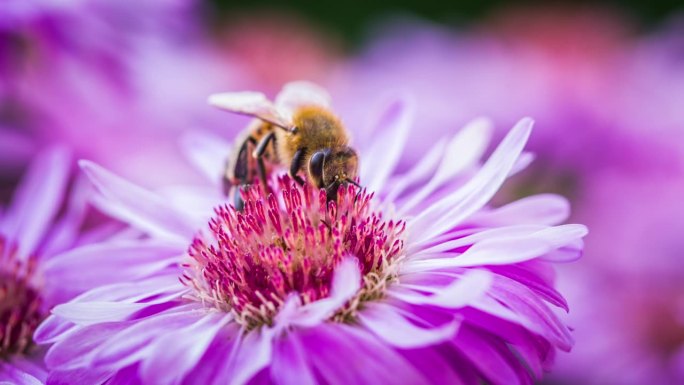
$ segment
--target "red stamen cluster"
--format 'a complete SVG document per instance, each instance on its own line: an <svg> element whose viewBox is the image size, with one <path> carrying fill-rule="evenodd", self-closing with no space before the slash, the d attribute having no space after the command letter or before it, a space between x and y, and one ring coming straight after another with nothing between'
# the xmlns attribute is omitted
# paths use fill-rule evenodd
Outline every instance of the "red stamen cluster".
<svg viewBox="0 0 684 385"><path fill-rule="evenodd" d="M361 285L368 285L368 276L380 277L389 264L398 258L403 248L403 241L399 238L405 227L405 222L383 221L381 213L370 210L371 195L351 185L340 186L336 201L326 202L326 192L307 185L300 187L288 177L282 177L267 198L258 185L242 191L245 204L242 212L231 206L221 206L215 210L216 215L209 223L212 238L200 234L194 240L188 252L193 259L181 281L193 287L200 298L224 310L235 312L238 321L251 326L269 323L289 294L297 292L305 304L329 296L335 266L347 256L356 257L364 280Z"/></svg>
<svg viewBox="0 0 684 385"><path fill-rule="evenodd" d="M8 244L4 238L0 236L0 357L5 359L13 355L26 353L32 346L32 337L33 333L43 318L41 310L42 300L38 292L27 283L35 270L35 260L31 259L24 263L16 257L17 247Z"/></svg>

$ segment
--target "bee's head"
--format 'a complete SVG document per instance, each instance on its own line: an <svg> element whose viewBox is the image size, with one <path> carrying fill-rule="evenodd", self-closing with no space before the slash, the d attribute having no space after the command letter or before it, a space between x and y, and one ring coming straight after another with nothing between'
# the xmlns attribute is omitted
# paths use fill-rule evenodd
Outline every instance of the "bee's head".
<svg viewBox="0 0 684 385"><path fill-rule="evenodd" d="M328 197L334 197L340 184L347 183L355 183L358 173L358 156L352 148L344 146L339 148L322 150L315 153L311 156L308 167L312 182L319 188L325 188L328 192Z"/></svg>

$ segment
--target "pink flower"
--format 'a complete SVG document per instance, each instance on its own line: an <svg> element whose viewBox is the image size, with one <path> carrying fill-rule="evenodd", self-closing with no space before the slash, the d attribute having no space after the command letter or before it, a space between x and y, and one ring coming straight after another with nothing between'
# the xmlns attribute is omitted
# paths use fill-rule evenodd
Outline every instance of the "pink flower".
<svg viewBox="0 0 684 385"><path fill-rule="evenodd" d="M144 244L153 239L173 251L165 260L170 266L150 278L102 286L56 308L35 335L39 342L52 344L45 358L54 382L138 381L145 383L280 383L460 383L529 384L551 365L556 349L569 350L573 343L569 331L548 305L567 308L563 297L553 289L553 274L549 262L573 260L580 255L586 228L580 225L557 225L569 215L566 200L552 195L534 196L497 208L486 205L507 177L525 168L531 158L522 152L533 122L520 120L483 165L479 163L491 129L486 121L474 121L448 141L438 142L419 164L402 173L394 173L415 115L409 102L400 99L390 104L379 121L376 140L362 155L361 182L367 188L343 187L336 202L327 204L323 192L274 176L271 181L272 196L266 196L256 187L244 191L245 209L239 212L224 203L218 183L208 187L187 187L155 193L144 190L88 161L80 164L99 191L98 207L147 235L139 249L154 254L157 247ZM196 135L185 140L188 155L214 182L218 181L228 147L216 138ZM256 93L230 96L231 108L258 115L274 106ZM295 105L280 97L281 105Z"/></svg>
<svg viewBox="0 0 684 385"><path fill-rule="evenodd" d="M62 148L54 147L41 152L36 156L24 178L16 190L12 204L0 213L0 381L15 384L37 384L45 380L47 373L42 362L44 350L35 345L32 338L35 330L54 305L70 299L84 290L92 288L113 277L102 276L101 272L112 267L101 257L90 258L88 251L102 250L101 246L90 244L117 229L106 226L84 230L82 226L86 215L88 190L83 183L73 184L71 197L66 195L71 167L70 155ZM112 244L104 250L113 252ZM99 265L102 270L93 269Z"/></svg>

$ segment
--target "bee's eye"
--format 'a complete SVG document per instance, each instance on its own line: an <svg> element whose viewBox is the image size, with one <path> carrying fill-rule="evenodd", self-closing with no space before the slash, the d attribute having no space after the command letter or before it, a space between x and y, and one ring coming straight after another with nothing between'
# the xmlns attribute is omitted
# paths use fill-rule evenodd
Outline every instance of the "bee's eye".
<svg viewBox="0 0 684 385"><path fill-rule="evenodd" d="M321 187L323 183L322 181L323 177L323 167L325 158L325 154L322 150L318 152L314 153L311 157L309 161L309 171L312 177L316 183L318 187Z"/></svg>

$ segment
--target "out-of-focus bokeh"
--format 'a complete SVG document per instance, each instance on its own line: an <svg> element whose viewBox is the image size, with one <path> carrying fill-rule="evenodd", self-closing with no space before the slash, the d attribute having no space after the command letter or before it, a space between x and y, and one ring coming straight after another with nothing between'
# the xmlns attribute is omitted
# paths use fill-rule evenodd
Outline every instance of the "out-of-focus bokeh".
<svg viewBox="0 0 684 385"><path fill-rule="evenodd" d="M501 1L456 1L447 7L440 1L327 2L299 0L286 5L273 1L234 2L179 0L157 2L93 0L5 0L0 6L0 201L4 207L25 167L39 149L54 143L66 144L78 157L94 160L151 189L198 178L179 153L178 143L190 130L203 130L231 139L249 120L212 110L206 103L207 95L220 91L259 90L273 96L286 81L301 79L316 81L330 90L337 111L360 144L369 136L370 106L384 103L386 96L400 90L415 99L419 123L411 134L409 154L401 161L405 167L421 160L430 145L475 117L488 116L502 132L524 115L537 120L530 147L537 160L508 185L505 194L516 197L534 192L556 192L571 198L574 220L590 227L583 260L558 270L561 289L569 298L571 323L577 343L571 354L558 355L556 368L544 382L550 384L684 384L684 9L677 1L596 3L572 2L515 5Z"/></svg>

